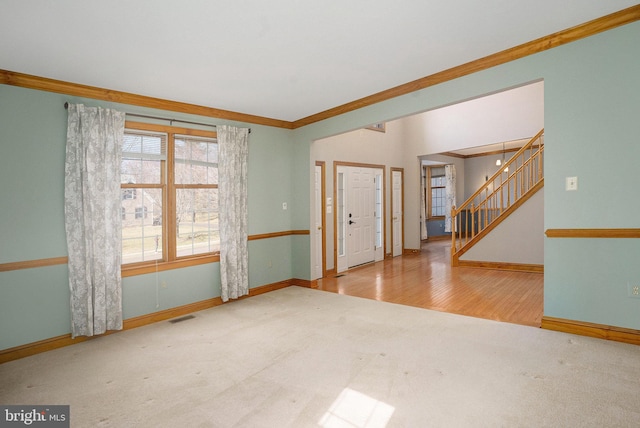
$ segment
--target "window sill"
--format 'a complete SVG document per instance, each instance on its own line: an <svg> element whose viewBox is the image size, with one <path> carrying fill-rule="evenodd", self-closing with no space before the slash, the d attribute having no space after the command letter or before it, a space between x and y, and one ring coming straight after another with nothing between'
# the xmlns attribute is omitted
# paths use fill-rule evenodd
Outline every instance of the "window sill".
<svg viewBox="0 0 640 428"><path fill-rule="evenodd" d="M182 268L215 262L219 262L220 258L218 253L196 257L192 257L168 262L164 261L152 262L146 262L122 266L121 271L121 275L123 278L133 276L169 270Z"/></svg>

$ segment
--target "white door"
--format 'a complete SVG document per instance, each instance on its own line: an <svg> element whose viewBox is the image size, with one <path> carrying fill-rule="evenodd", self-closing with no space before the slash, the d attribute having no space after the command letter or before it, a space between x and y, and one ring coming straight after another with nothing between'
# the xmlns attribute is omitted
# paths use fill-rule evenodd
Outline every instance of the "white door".
<svg viewBox="0 0 640 428"><path fill-rule="evenodd" d="M383 224L384 214L384 171L381 169L375 169L375 179L374 177L375 185L375 238L374 242L375 250L375 262L384 260L385 253L384 244L384 236L383 238L384 230Z"/></svg>
<svg viewBox="0 0 640 428"><path fill-rule="evenodd" d="M315 278L322 278L324 274L323 271L323 225L322 218L324 211L323 207L322 176L322 166L316 164L315 169L315 263L314 268Z"/></svg>
<svg viewBox="0 0 640 428"><path fill-rule="evenodd" d="M403 251L403 170L392 170L391 175L392 221L392 253L393 257L402 255Z"/></svg>
<svg viewBox="0 0 640 428"><path fill-rule="evenodd" d="M374 197L375 193L374 170L370 168L351 167L347 176L347 208L346 213L347 235L347 248L348 266L351 267L374 261L375 257L374 241L375 237L375 204Z"/></svg>

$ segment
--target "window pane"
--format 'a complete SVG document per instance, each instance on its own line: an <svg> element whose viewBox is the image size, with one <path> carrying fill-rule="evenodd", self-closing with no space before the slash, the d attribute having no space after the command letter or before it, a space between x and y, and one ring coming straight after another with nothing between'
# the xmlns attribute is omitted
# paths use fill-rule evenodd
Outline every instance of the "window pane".
<svg viewBox="0 0 640 428"><path fill-rule="evenodd" d="M165 134L159 134L136 132L126 130L124 135L121 175L121 183L136 184L157 184L161 183L162 175L162 170L166 156L166 142L167 138Z"/></svg>
<svg viewBox="0 0 640 428"><path fill-rule="evenodd" d="M218 200L218 189L176 189L177 253L178 257L219 251Z"/></svg>
<svg viewBox="0 0 640 428"><path fill-rule="evenodd" d="M199 137L185 137L175 136L175 180L176 184L218 184L218 149L216 140Z"/></svg>
<svg viewBox="0 0 640 428"><path fill-rule="evenodd" d="M137 157L154 157L152 156L144 156L147 155L164 156L166 153L166 135L167 134L125 130L125 133L123 143L123 153L133 154L137 154Z"/></svg>
<svg viewBox="0 0 640 428"><path fill-rule="evenodd" d="M431 216L444 216L445 206L445 188L431 188Z"/></svg>
<svg viewBox="0 0 640 428"><path fill-rule="evenodd" d="M441 187L446 186L446 177L442 176L432 176L431 179L431 186L434 187Z"/></svg>
<svg viewBox="0 0 640 428"><path fill-rule="evenodd" d="M122 190L122 209L122 264L162 259L163 238L162 233L162 189L127 188Z"/></svg>
<svg viewBox="0 0 640 428"><path fill-rule="evenodd" d="M128 184L161 184L161 169L163 165L162 161L158 160L129 159L123 157L122 161L121 178L121 183Z"/></svg>

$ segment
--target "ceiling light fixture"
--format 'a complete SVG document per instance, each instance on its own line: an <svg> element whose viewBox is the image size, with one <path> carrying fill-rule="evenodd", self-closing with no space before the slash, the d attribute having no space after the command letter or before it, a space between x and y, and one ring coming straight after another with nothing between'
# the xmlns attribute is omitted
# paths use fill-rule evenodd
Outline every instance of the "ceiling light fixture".
<svg viewBox="0 0 640 428"><path fill-rule="evenodd" d="M496 166L501 166L507 163L506 162L505 156L506 152L505 144L503 141L503 146L502 159L497 159L496 162ZM508 167L505 167L504 171L502 172L508 173Z"/></svg>
<svg viewBox="0 0 640 428"><path fill-rule="evenodd" d="M502 161L500 158L496 160L496 166L501 166L505 161L505 144L503 141L503 148L502 157Z"/></svg>

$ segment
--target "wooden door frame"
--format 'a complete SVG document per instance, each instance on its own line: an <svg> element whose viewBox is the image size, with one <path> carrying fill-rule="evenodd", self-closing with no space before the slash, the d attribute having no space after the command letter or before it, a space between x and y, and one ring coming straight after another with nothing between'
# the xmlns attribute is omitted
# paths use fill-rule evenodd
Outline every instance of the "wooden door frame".
<svg viewBox="0 0 640 428"><path fill-rule="evenodd" d="M321 168L321 187L321 197L321 225L322 231L321 235L322 245L321 243L322 251L322 264L321 268L322 272L322 279L327 275L326 264L326 196L326 165L324 161L316 161L315 166Z"/></svg>

